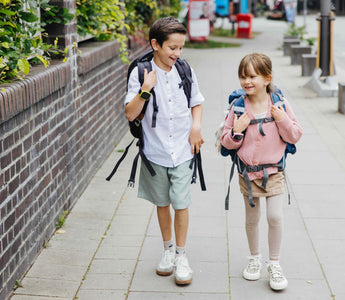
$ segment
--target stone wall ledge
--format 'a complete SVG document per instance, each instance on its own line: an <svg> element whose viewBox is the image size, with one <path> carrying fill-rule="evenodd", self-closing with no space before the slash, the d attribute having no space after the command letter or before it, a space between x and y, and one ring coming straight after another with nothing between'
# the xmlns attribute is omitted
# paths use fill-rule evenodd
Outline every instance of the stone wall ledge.
<svg viewBox="0 0 345 300"><path fill-rule="evenodd" d="M29 74L21 81L17 81L1 85L0 88L0 124L5 122L51 94L66 86L71 79L70 74L70 64L59 61L52 61L50 65L46 68L43 66L36 66L32 67Z"/></svg>
<svg viewBox="0 0 345 300"><path fill-rule="evenodd" d="M106 41L102 42L102 41L97 42L91 41L82 43L79 47L80 53L77 58L78 64L78 75L86 74L88 72L116 56L119 55L119 50L120 46L119 42L115 41Z"/></svg>

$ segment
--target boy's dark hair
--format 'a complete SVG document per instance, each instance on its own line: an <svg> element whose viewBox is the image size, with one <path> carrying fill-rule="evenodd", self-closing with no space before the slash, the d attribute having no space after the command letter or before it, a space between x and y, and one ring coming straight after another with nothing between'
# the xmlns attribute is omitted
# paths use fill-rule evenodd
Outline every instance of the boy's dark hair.
<svg viewBox="0 0 345 300"><path fill-rule="evenodd" d="M154 23L151 27L149 32L149 36L150 44L152 39L156 39L158 44L162 47L164 41L168 40L170 34L177 33L183 34L187 34L187 31L184 25L177 20L176 18L172 17L166 17L159 19L154 22Z"/></svg>

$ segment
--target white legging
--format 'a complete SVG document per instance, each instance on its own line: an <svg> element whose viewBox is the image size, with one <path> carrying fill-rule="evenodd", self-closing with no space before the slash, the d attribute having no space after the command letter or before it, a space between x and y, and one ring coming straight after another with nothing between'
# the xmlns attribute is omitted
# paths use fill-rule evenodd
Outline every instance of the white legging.
<svg viewBox="0 0 345 300"><path fill-rule="evenodd" d="M270 260L279 260L281 243L282 239L283 223L283 215L282 202L283 194L279 194L266 198L266 212L269 230L268 230L269 256ZM259 231L260 209L260 198L257 197L253 197L253 200L256 205L254 208L249 205L248 197L244 196L246 216L246 230L248 241L250 251L251 255L256 255L260 254L259 243Z"/></svg>

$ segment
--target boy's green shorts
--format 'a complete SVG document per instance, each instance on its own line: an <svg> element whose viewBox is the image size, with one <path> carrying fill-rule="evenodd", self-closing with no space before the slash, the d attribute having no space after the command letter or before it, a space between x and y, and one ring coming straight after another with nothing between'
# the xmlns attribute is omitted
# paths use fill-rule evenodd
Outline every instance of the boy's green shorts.
<svg viewBox="0 0 345 300"><path fill-rule="evenodd" d="M175 167L170 168L161 166L151 162L150 163L157 174L155 176L151 176L144 163L141 164L138 192L138 197L145 199L160 207L164 207L170 205L176 210L188 208L192 202L191 197L190 188L192 177L192 171L189 167L191 161L189 160Z"/></svg>

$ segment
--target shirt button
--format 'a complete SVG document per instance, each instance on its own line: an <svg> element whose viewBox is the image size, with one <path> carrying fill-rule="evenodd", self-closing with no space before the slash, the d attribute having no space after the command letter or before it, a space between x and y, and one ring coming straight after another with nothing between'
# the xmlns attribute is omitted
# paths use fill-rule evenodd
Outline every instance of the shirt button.
<svg viewBox="0 0 345 300"><path fill-rule="evenodd" d="M171 120L174 118L170 117L170 121Z"/></svg>
<svg viewBox="0 0 345 300"><path fill-rule="evenodd" d="M166 81L166 85L167 84L170 82Z"/></svg>
<svg viewBox="0 0 345 300"><path fill-rule="evenodd" d="M169 103L170 102L173 100L169 99Z"/></svg>

